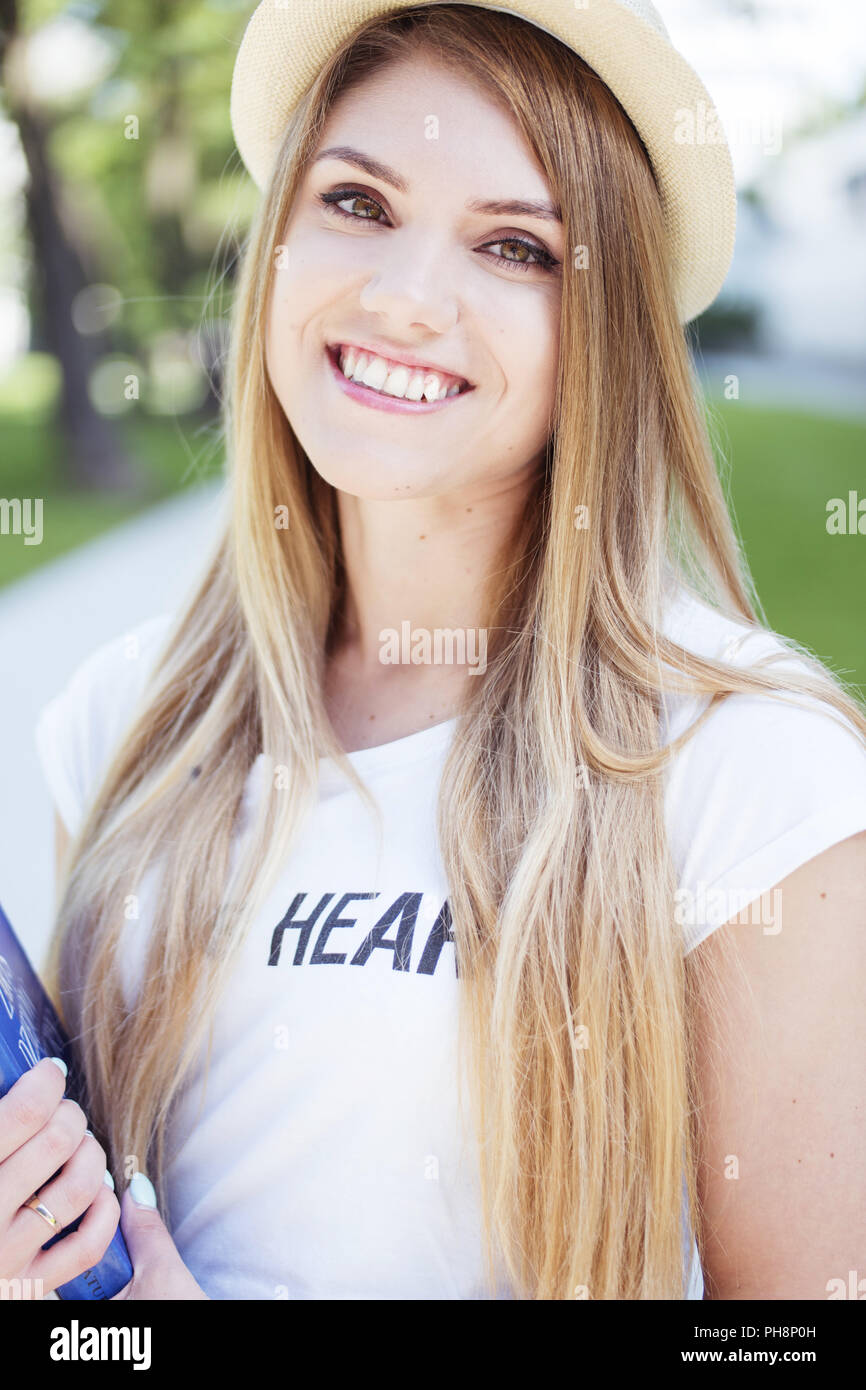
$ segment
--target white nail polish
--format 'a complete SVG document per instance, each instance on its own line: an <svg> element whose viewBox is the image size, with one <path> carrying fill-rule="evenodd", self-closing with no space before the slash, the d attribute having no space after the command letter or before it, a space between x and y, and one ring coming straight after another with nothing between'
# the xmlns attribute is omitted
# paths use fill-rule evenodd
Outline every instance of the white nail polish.
<svg viewBox="0 0 866 1390"><path fill-rule="evenodd" d="M140 1172L134 1172L130 1184L130 1191L133 1199L138 1205L153 1209L157 1206L156 1196L153 1186L148 1178Z"/></svg>

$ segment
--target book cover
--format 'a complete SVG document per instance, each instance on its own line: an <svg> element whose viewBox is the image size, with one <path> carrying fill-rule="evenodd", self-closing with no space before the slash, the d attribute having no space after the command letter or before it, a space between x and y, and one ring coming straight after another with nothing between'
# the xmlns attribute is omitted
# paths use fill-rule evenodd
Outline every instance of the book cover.
<svg viewBox="0 0 866 1390"><path fill-rule="evenodd" d="M80 1104L83 1092L74 1057L55 1010L3 910L0 905L0 1096L4 1095L22 1075L44 1057L59 1056L68 1066L65 1095ZM110 1245L97 1265L56 1289L57 1296L66 1300L109 1300L130 1281L134 1272L119 1224ZM45 1242L42 1248L46 1249L76 1229L83 1218L83 1214Z"/></svg>

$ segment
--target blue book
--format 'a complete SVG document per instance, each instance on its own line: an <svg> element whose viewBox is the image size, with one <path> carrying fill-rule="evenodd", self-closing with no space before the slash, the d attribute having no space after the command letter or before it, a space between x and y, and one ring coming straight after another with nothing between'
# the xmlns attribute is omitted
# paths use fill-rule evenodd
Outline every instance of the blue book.
<svg viewBox="0 0 866 1390"><path fill-rule="evenodd" d="M74 1058L55 1010L0 905L0 1097L6 1094L13 1084L44 1057L60 1057L68 1067L65 1095L81 1104L83 1089ZM100 1300L112 1298L132 1279L133 1270L119 1224L110 1245L97 1265L56 1289L59 1298L69 1300ZM45 1250L76 1229L84 1218L83 1214L42 1245Z"/></svg>

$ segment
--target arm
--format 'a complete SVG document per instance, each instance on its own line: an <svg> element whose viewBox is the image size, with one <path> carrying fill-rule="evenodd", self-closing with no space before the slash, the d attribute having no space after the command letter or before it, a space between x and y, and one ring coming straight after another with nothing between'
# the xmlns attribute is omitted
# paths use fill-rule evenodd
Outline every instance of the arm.
<svg viewBox="0 0 866 1390"><path fill-rule="evenodd" d="M702 1257L708 1299L828 1299L828 1281L863 1280L859 1297L866 1295L866 912L866 835L865 831L833 846L781 882L781 929L766 935L761 924L728 922L697 947L700 982L695 995L702 1122L699 1149L699 1193L706 1213L707 1235ZM713 980L726 996L725 1008L714 1006Z"/></svg>

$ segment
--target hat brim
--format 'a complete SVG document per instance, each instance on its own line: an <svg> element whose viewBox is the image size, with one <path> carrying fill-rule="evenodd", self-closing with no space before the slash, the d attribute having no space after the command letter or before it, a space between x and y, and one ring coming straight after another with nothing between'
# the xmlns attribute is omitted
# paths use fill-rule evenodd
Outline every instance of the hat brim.
<svg viewBox="0 0 866 1390"><path fill-rule="evenodd" d="M736 230L736 196L731 156L706 88L688 63L661 33L616 0L593 0L584 8L553 0L465 0L480 8L512 14L538 26L577 52L611 89L641 136L654 168L666 220L675 297L681 323L695 318L716 298L731 264ZM247 25L236 59L231 90L231 118L237 148L250 175L261 189L266 185L285 126L298 101L339 46L366 22L389 13L428 4L428 0L291 0L284 6L269 0L259 5ZM688 139L689 116L697 128Z"/></svg>

